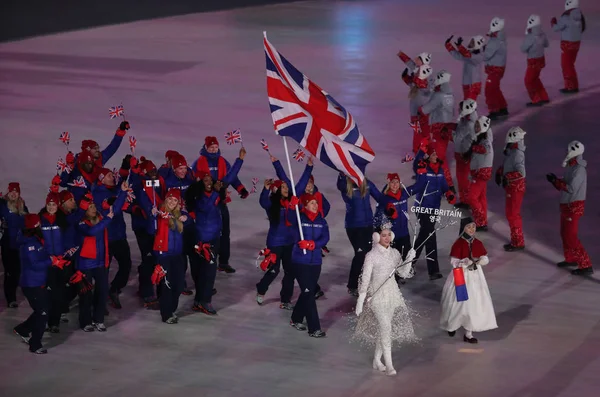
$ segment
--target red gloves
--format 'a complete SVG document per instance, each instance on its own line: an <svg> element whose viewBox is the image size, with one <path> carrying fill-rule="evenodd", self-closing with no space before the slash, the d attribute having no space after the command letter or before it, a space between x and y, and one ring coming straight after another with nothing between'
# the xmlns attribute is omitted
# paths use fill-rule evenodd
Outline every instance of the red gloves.
<svg viewBox="0 0 600 397"><path fill-rule="evenodd" d="M63 256L62 255L58 256L51 256L52 264L53 267L56 267L62 270L64 269L64 266L69 266L67 265L71 263L67 260L63 259Z"/></svg>
<svg viewBox="0 0 600 397"><path fill-rule="evenodd" d="M125 121L122 121L120 125L118 130L116 131L116 135L120 137L124 137L126 133L126 129L127 131L130 127L129 122Z"/></svg>
<svg viewBox="0 0 600 397"><path fill-rule="evenodd" d="M385 214L393 219L397 219L398 215L398 212L397 212L393 203L388 203L385 212Z"/></svg>
<svg viewBox="0 0 600 397"><path fill-rule="evenodd" d="M131 202L126 201L123 205L121 209L123 211L127 211L129 208L131 204L129 203Z"/></svg>
<svg viewBox="0 0 600 397"><path fill-rule="evenodd" d="M411 60L409 56L408 56L404 53L401 50L397 55L402 61L402 62L406 63L410 61Z"/></svg>
<svg viewBox="0 0 600 397"><path fill-rule="evenodd" d="M290 201L289 199L289 204L288 208L292 210L294 210L297 206L299 203L299 199L295 196L291 196Z"/></svg>
<svg viewBox="0 0 600 397"><path fill-rule="evenodd" d="M422 152L427 153L428 147L430 142L428 137L426 137L422 139L420 143L420 147L419 148Z"/></svg>
<svg viewBox="0 0 600 397"><path fill-rule="evenodd" d="M78 294L81 296L93 290L93 284L90 283L85 276L81 271L77 270L74 275L70 277L69 282L72 285L77 288Z"/></svg>
<svg viewBox="0 0 600 397"><path fill-rule="evenodd" d="M52 180L51 183L53 185L60 185L61 181L61 179L59 175L55 175Z"/></svg>
<svg viewBox="0 0 600 397"><path fill-rule="evenodd" d="M107 211L110 210L110 205L107 200L104 200L102 203L102 209Z"/></svg>
<svg viewBox="0 0 600 397"><path fill-rule="evenodd" d="M151 281L153 285L158 285L162 279L166 277L166 272L163 267L159 264L157 264L154 269L153 273L151 277Z"/></svg>
<svg viewBox="0 0 600 397"><path fill-rule="evenodd" d="M420 160L417 167L416 173L419 175L426 174L427 172L427 164L424 160Z"/></svg>
<svg viewBox="0 0 600 397"><path fill-rule="evenodd" d="M554 16L551 20L551 27L552 27L557 24L557 18L555 17Z"/></svg>
<svg viewBox="0 0 600 397"><path fill-rule="evenodd" d="M137 167L138 165L138 159L132 156L130 159L129 164L130 162L130 169L136 174L140 172L139 168Z"/></svg>
<svg viewBox="0 0 600 397"><path fill-rule="evenodd" d="M456 202L456 198L454 194L450 191L447 191L445 194L445 196L449 204L454 205Z"/></svg>
<svg viewBox="0 0 600 397"><path fill-rule="evenodd" d="M214 258L214 255L212 251L211 246L209 243L205 243L199 242L194 247L196 252L201 256L207 261L211 261L211 258Z"/></svg>
<svg viewBox="0 0 600 397"><path fill-rule="evenodd" d="M80 209L81 209L84 211L86 211L93 202L93 197L88 193L82 198L79 204Z"/></svg>
<svg viewBox="0 0 600 397"><path fill-rule="evenodd" d="M269 270L275 264L277 260L276 254L272 252L267 248L265 248L259 252L259 257L264 255L264 258L262 262L261 262L259 266L262 271L265 272Z"/></svg>
<svg viewBox="0 0 600 397"><path fill-rule="evenodd" d="M315 249L315 245L314 241L310 240L301 240L298 244L299 248L309 250L311 251Z"/></svg>

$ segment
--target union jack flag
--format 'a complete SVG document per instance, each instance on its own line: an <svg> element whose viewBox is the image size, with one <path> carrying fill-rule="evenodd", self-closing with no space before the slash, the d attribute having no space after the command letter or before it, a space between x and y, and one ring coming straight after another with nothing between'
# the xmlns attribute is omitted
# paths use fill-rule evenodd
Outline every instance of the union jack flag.
<svg viewBox="0 0 600 397"><path fill-rule="evenodd" d="M61 158L59 158L57 162L57 171L60 173L66 171L70 172L71 170L67 163Z"/></svg>
<svg viewBox="0 0 600 397"><path fill-rule="evenodd" d="M401 162L404 163L410 162L414 161L414 157L409 153L405 154L404 158L402 158Z"/></svg>
<svg viewBox="0 0 600 397"><path fill-rule="evenodd" d="M293 154L293 158L297 161L299 162L303 162L305 157L305 152L300 148L298 148Z"/></svg>
<svg viewBox="0 0 600 397"><path fill-rule="evenodd" d="M70 136L69 132L62 132L59 138L59 140L65 144L67 146L69 145L70 141Z"/></svg>
<svg viewBox="0 0 600 397"><path fill-rule="evenodd" d="M269 151L269 147L266 141L264 140L266 139L261 139L261 143L263 150L268 151Z"/></svg>
<svg viewBox="0 0 600 397"><path fill-rule="evenodd" d="M408 122L409 125L413 130L415 134L421 134L422 132L421 126L419 121L415 121L414 123Z"/></svg>
<svg viewBox="0 0 600 397"><path fill-rule="evenodd" d="M117 106L109 108L109 115L111 119L113 119L117 117L122 116L124 112L124 109L122 105L117 105Z"/></svg>
<svg viewBox="0 0 600 397"><path fill-rule="evenodd" d="M135 199L136 197L134 193L132 187L128 188L126 192L127 194L127 199L126 197L127 202L132 203Z"/></svg>
<svg viewBox="0 0 600 397"><path fill-rule="evenodd" d="M255 177L251 179L253 180L252 181L253 185L257 185L259 181L259 178Z"/></svg>
<svg viewBox="0 0 600 397"><path fill-rule="evenodd" d="M86 182L82 176L79 176L77 179L73 180L73 182L67 184L74 187L83 188L87 188Z"/></svg>
<svg viewBox="0 0 600 397"><path fill-rule="evenodd" d="M129 136L129 144L131 152L134 153L136 148L137 142L136 138L133 136Z"/></svg>
<svg viewBox="0 0 600 397"><path fill-rule="evenodd" d="M375 153L359 130L353 116L331 96L299 71L277 51L264 34L264 46L266 57L267 85L270 107L276 133L293 139L324 164L346 175L359 185L363 183L365 167L374 160Z"/></svg>
<svg viewBox="0 0 600 397"><path fill-rule="evenodd" d="M229 146L234 144L242 141L241 134L240 130L238 129L233 131L225 133L225 136L226 142Z"/></svg>

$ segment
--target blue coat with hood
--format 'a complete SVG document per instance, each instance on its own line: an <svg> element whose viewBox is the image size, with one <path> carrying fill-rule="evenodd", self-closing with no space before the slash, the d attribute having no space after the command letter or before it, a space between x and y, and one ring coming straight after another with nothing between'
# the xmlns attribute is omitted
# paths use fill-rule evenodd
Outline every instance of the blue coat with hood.
<svg viewBox="0 0 600 397"><path fill-rule="evenodd" d="M126 225L123 212L121 210L125 202L127 195L126 193L122 192L120 186L107 186L100 183L92 191L94 202L99 212L105 217L109 212L109 210L103 208L103 203L114 197L115 199L113 207L114 216L107 229L109 242L127 239L126 230ZM123 195L122 200L119 201L120 205L117 203L116 198ZM115 211L118 204L120 211Z"/></svg>
<svg viewBox="0 0 600 397"><path fill-rule="evenodd" d="M19 249L19 245L17 241L17 237L20 230L24 228L24 215L20 215L17 213L9 210L6 200L0 197L0 220L2 220L2 227L5 228L1 241L2 245L8 246L10 248L15 250ZM24 210L25 214L29 212L25 205Z"/></svg>
<svg viewBox="0 0 600 397"><path fill-rule="evenodd" d="M20 287L41 287L46 284L48 272L51 266L51 262L50 255L40 240L36 236L26 237L19 232L18 242L19 246L21 266Z"/></svg>
<svg viewBox="0 0 600 397"><path fill-rule="evenodd" d="M313 171L313 166L307 164L304 171L301 176L298 182L295 186L296 194L300 199L305 193L305 191ZM275 167L277 177L285 182L291 189L291 183L284 170L279 160L278 160L273 163L274 169ZM319 192L318 187L314 184L314 190L313 195L319 193L321 197L322 205L323 208L319 209L323 211L323 216L327 217L331 207L329 202L323 194Z"/></svg>
<svg viewBox="0 0 600 397"><path fill-rule="evenodd" d="M345 228L353 228L372 227L373 223L373 213L370 200L370 196L376 197L374 191L378 192L376 187L371 181L367 180L367 192L363 197L360 190L357 186L353 185L352 191L353 191L352 197L348 197L346 189L347 189L346 175L340 174L337 180L337 187L341 194L342 198L346 205Z"/></svg>
<svg viewBox="0 0 600 397"><path fill-rule="evenodd" d="M386 193L380 193L376 199L377 203L375 217L380 220L384 215L388 218L392 225L392 230L396 238L409 235L408 220L404 214L405 212L410 216L408 209L408 200L410 196L421 193L426 183L425 178L420 178L412 185L405 188L401 187L395 196L390 190ZM390 217L384 214L389 206L393 206L396 214ZM386 190L387 186L383 187L382 191Z"/></svg>
<svg viewBox="0 0 600 397"><path fill-rule="evenodd" d="M325 219L318 213L311 219L305 210L302 210L300 216L301 224L304 240L310 241L314 241L315 245L314 250L306 250L306 255L303 250L297 245L301 240L297 219L294 213L287 216L292 219L292 230L294 234L294 246L292 252L292 261L294 264L307 265L322 265L322 249L329 241L330 237L328 225Z"/></svg>
<svg viewBox="0 0 600 397"><path fill-rule="evenodd" d="M436 171L429 162L425 161L427 165L427 172L423 174L417 174L417 183L424 187L417 194L415 200L415 206L436 209L440 209L442 195L444 195L449 189L447 182L445 178L443 169L441 165L441 161L437 160L439 165ZM425 153L420 150L417 154L413 163L413 169L416 174L419 163L424 157Z"/></svg>
<svg viewBox="0 0 600 397"><path fill-rule="evenodd" d="M219 180L219 175L218 171L219 159L221 156L220 148L216 153L210 153L207 151L205 146L199 151L199 155L205 157L207 160L209 171L214 181ZM238 177L236 172L235 177L231 178L227 178L227 182L224 180L222 180L225 189L230 185L239 192L244 188L244 186ZM230 163L223 157L224 162L226 167L226 174L229 174L231 167ZM193 163L191 169L196 172L200 158L197 158ZM219 204L222 205L226 205L225 200Z"/></svg>

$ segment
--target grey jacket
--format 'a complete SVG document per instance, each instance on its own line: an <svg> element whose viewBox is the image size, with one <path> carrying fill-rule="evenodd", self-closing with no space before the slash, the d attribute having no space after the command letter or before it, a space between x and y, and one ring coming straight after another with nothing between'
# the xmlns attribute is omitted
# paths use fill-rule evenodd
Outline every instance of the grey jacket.
<svg viewBox="0 0 600 397"><path fill-rule="evenodd" d="M440 91L434 91L427 103L422 106L422 113L429 115L429 124L442 123L450 123L454 118L454 96L449 83L445 83L440 86Z"/></svg>
<svg viewBox="0 0 600 397"><path fill-rule="evenodd" d="M483 146L485 150L485 153L477 153L473 151L470 164L470 170L478 170L484 168L491 168L493 165L493 161L494 153L492 143L493 132L490 128L486 133L486 138L479 142L479 145Z"/></svg>
<svg viewBox="0 0 600 397"><path fill-rule="evenodd" d="M484 59L485 65L494 66L505 67L507 58L507 47L506 38L504 30L502 30L491 36L488 42L484 48Z"/></svg>
<svg viewBox="0 0 600 397"><path fill-rule="evenodd" d="M521 51L527 54L527 59L534 59L543 57L545 52L545 48L549 47L549 42L547 36L543 31L540 25L531 28L531 33L527 33L523 42L521 45Z"/></svg>
<svg viewBox="0 0 600 397"><path fill-rule="evenodd" d="M559 19L558 18L557 24L552 27L553 31L561 32L561 41L577 42L581 40L582 34L582 14L579 8L575 8L570 11L570 13L563 13Z"/></svg>
<svg viewBox="0 0 600 397"><path fill-rule="evenodd" d="M409 102L409 108L411 116L417 116L417 112L419 108L428 102L432 94L432 89L429 87L433 87L433 81L431 78L428 82L428 88L419 88L415 97L411 98Z"/></svg>
<svg viewBox="0 0 600 397"><path fill-rule="evenodd" d="M587 163L580 154L577 158L577 163L573 166L567 166L563 179L567 185L567 191L561 191L560 202L561 204L579 201L583 201L586 199L587 177L586 167Z"/></svg>
<svg viewBox="0 0 600 397"><path fill-rule="evenodd" d="M469 119L464 118L459 121L455 130L452 134L455 147L455 153L459 153L463 154L467 152L471 146L472 143L475 138L475 122L478 118L477 112L475 112L470 115Z"/></svg>
<svg viewBox="0 0 600 397"><path fill-rule="evenodd" d="M482 67L484 58L484 54L480 51L478 54L470 53L470 57L466 57L461 54L458 50L456 50L449 52L454 58L463 62L463 68L462 85L470 85L476 83L481 83L482 79Z"/></svg>
<svg viewBox="0 0 600 397"><path fill-rule="evenodd" d="M525 162L525 152L524 154L526 148L524 142L520 141L517 148L513 149L505 149L505 156L503 164L503 169L504 175L513 172L518 172L523 176L521 177L526 177Z"/></svg>

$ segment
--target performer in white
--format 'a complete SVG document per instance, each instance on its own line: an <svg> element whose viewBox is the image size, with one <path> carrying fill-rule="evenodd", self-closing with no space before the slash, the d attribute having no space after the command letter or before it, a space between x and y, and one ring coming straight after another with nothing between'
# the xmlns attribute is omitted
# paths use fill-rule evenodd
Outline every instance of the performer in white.
<svg viewBox="0 0 600 397"><path fill-rule="evenodd" d="M373 235L373 248L366 256L359 284L359 295L355 314L359 316L354 338L367 343L375 344L375 354L373 362L373 368L389 375L396 375L391 354L392 341L404 343L419 341L414 332L410 312L393 276L396 272L401 278L411 278L414 274L411 263L415 256L415 249L410 249L403 263L400 251L390 246L395 234L391 230L391 224L387 223L380 227ZM380 361L383 354L385 365Z"/></svg>
<svg viewBox="0 0 600 397"><path fill-rule="evenodd" d="M453 337L457 329L461 327L465 329L464 341L468 343L478 343L477 339L473 337L473 332L479 332L497 328L497 323L489 289L482 268L490 262L482 242L474 237L476 230L476 224L471 218L461 221L462 233L451 249L450 255L453 268L463 267L464 279L469 299L458 302L457 297L457 290L455 286L454 270L448 277L444 286L441 299L442 309L440 327L448 332L449 336Z"/></svg>

